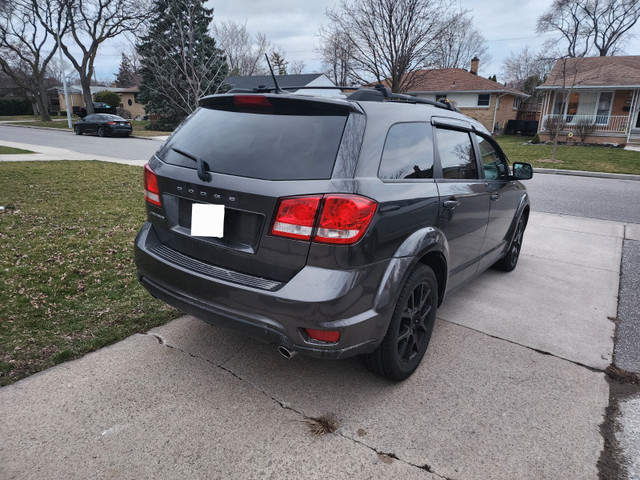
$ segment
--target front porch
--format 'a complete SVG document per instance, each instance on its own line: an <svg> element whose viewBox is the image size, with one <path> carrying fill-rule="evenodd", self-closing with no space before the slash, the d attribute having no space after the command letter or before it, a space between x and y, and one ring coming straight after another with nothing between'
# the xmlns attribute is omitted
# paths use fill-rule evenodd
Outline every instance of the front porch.
<svg viewBox="0 0 640 480"><path fill-rule="evenodd" d="M542 141L551 140L557 130L561 141L571 143L591 143L634 144L640 137L640 90L613 90L577 89L566 91L559 90L547 92L543 105L539 133Z"/></svg>

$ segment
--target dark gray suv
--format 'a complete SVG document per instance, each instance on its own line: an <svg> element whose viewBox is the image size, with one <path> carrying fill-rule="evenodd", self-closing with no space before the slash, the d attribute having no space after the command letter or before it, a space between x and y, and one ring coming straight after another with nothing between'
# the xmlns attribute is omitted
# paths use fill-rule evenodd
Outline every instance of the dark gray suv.
<svg viewBox="0 0 640 480"><path fill-rule="evenodd" d="M345 99L278 93L233 93L202 98L200 108L186 120L144 168L147 220L135 240L135 258L140 282L155 296L179 309L211 323L230 328L275 345L288 358L298 352L324 358L342 358L362 354L369 369L393 380L404 380L417 368L429 344L439 303L449 294L490 266L509 271L516 266L530 209L529 196L519 180L531 178L531 165L516 162L511 170L499 146L480 123L462 115L453 106L395 94L382 87L358 90Z"/></svg>

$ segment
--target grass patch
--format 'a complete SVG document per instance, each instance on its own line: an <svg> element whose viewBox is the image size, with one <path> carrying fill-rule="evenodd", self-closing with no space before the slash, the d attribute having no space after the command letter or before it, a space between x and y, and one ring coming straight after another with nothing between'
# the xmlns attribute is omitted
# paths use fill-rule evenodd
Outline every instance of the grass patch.
<svg viewBox="0 0 640 480"><path fill-rule="evenodd" d="M8 121L27 120L31 120L36 118L40 118L41 117L36 117L33 115L14 115L12 116L0 116L0 121Z"/></svg>
<svg viewBox="0 0 640 480"><path fill-rule="evenodd" d="M141 186L142 169L138 167L93 161L79 162L0 162L0 205L12 205L0 212L0 364L0 386L6 385L58 363L72 359L138 332L143 332L178 316L178 312L150 296L138 283L133 262L133 243L135 234L146 218Z"/></svg>
<svg viewBox="0 0 640 480"><path fill-rule="evenodd" d="M611 148L595 146L573 146L559 145L556 154L556 163L551 163L553 145L539 145L525 144L532 138L523 136L505 135L497 138L500 145L511 162L519 161L531 163L534 167L611 173L640 174L640 152L628 151L618 148Z"/></svg>
<svg viewBox="0 0 640 480"><path fill-rule="evenodd" d="M0 155L9 154L27 154L34 153L34 152L27 150L16 148L4 146L0 145Z"/></svg>
<svg viewBox="0 0 640 480"><path fill-rule="evenodd" d="M169 135L171 132L158 131L152 130L146 130L145 127L149 125L149 121L131 121L134 136L144 136L148 137ZM51 128L64 129L68 130L68 121L51 121L45 122L41 121L19 122L21 121L12 122L13 124L18 125L42 127ZM72 125L80 119L76 117L72 119Z"/></svg>

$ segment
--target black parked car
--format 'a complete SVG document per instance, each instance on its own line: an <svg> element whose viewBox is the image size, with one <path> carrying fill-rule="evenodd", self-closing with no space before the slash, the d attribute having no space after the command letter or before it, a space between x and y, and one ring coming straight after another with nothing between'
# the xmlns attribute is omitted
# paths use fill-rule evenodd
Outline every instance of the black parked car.
<svg viewBox="0 0 640 480"><path fill-rule="evenodd" d="M94 113L102 113L117 114L117 108L108 104L101 102L94 102L93 105L94 109ZM88 113L85 106L72 106L73 114L81 117L85 117Z"/></svg>
<svg viewBox="0 0 640 480"><path fill-rule="evenodd" d="M95 133L100 136L129 136L132 132L132 126L130 122L123 118L116 115L106 114L92 114L86 116L74 124L74 132L78 135L85 133Z"/></svg>
<svg viewBox="0 0 640 480"><path fill-rule="evenodd" d="M516 267L530 210L529 196L520 181L532 177L531 164L515 163L512 170L499 146L480 123L459 113L453 106L394 94L382 87L358 90L345 99L316 98L282 93L233 93L202 98L200 106L144 167L147 220L135 240L135 258L140 282L155 296L194 316L277 345L286 358L298 352L324 358L342 358L362 354L369 369L395 381L405 379L417 368L429 344L438 307L447 295L491 266L508 271Z"/></svg>

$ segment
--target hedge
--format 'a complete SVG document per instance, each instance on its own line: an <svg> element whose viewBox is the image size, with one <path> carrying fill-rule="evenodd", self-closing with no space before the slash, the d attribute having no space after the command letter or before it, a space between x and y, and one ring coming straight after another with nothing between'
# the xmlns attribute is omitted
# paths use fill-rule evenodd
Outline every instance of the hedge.
<svg viewBox="0 0 640 480"><path fill-rule="evenodd" d="M10 98L4 97L6 98L0 98L0 116L28 115L33 114L33 110L32 103L28 99L24 98L16 98L14 97Z"/></svg>

